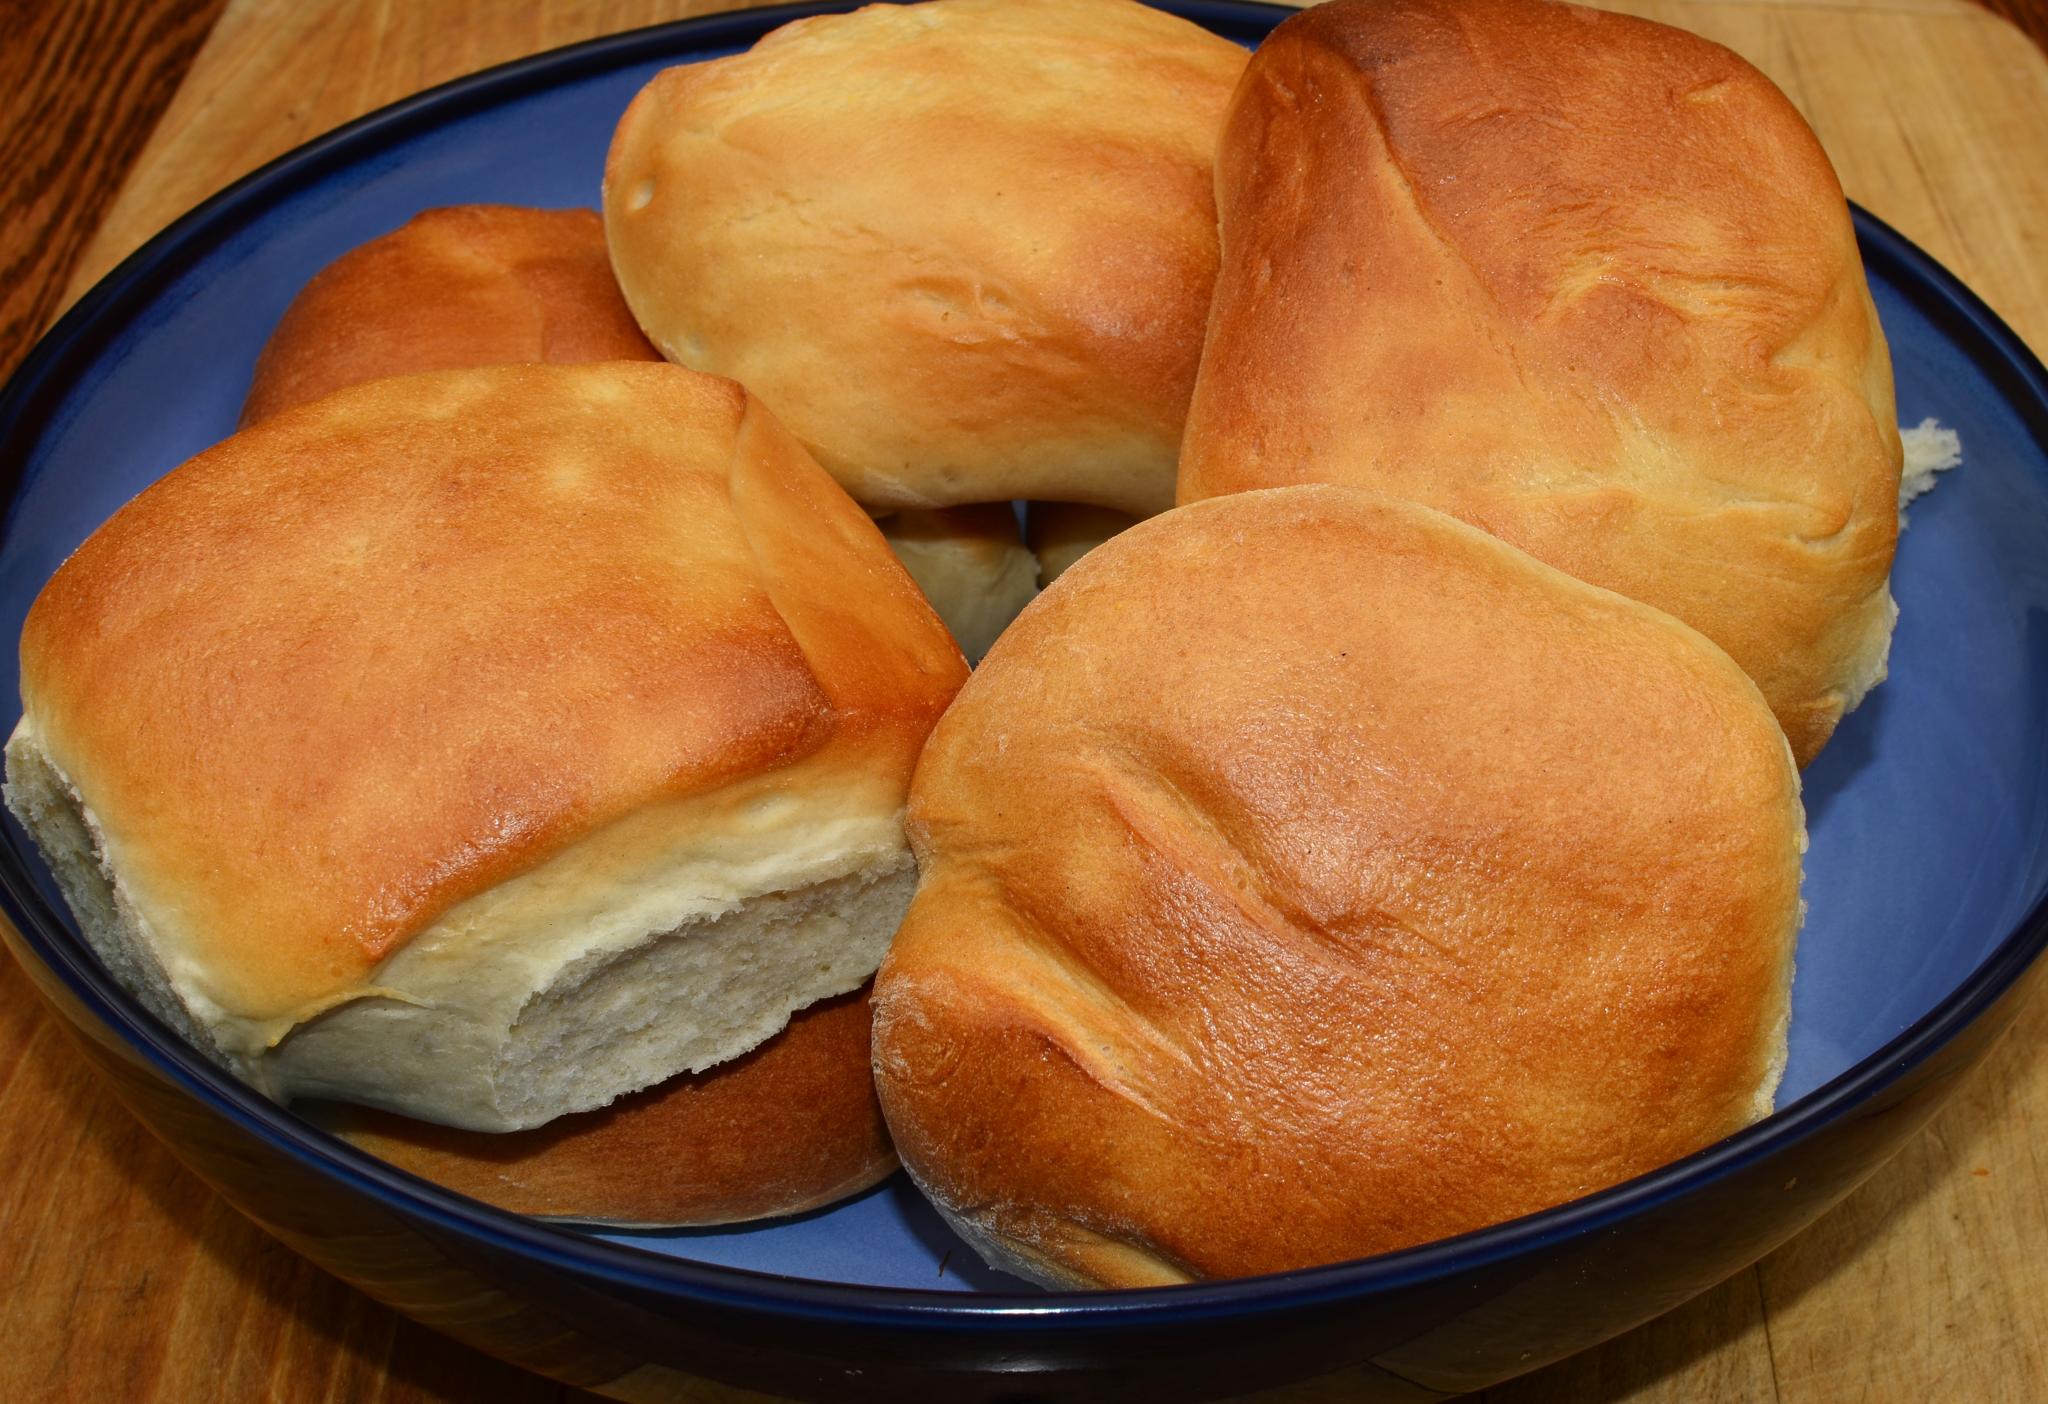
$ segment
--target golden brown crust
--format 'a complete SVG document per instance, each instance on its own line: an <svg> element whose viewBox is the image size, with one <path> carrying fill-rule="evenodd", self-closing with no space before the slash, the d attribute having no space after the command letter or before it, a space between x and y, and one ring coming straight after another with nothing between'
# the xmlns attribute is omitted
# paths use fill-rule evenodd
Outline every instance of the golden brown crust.
<svg viewBox="0 0 2048 1404"><path fill-rule="evenodd" d="M800 20L777 30L744 55L668 69L637 96L614 135L605 181L607 235L627 301L672 361L738 378L758 394L859 500L881 510L1049 496L1149 513L1170 504L1175 458L1216 264L1210 160L1223 108L1247 57L1241 48L1184 21L1125 0L938 0Z"/></svg>
<svg viewBox="0 0 2048 1404"><path fill-rule="evenodd" d="M956 649L866 517L739 386L657 363L448 372L371 382L275 417L200 455L138 496L82 545L35 601L22 635L23 704L42 746L101 826L109 860L184 970L229 1014L290 1020L359 988L381 961L443 912L635 812L805 760L807 786L903 773L966 669Z"/></svg>
<svg viewBox="0 0 2048 1404"><path fill-rule="evenodd" d="M1539 0L1339 0L1285 21L1262 46L1235 97L1217 159L1224 256L1181 467L1180 500L1304 480L1349 482L1447 510L1566 570L1677 614L1725 648L1762 686L1804 763L1883 668L1900 462L1889 366L1839 185L1810 129L1769 81L1726 49L1664 25Z"/></svg>
<svg viewBox="0 0 2048 1404"><path fill-rule="evenodd" d="M883 1107L906 1167L935 1200L1039 1276L1123 1285L1264 1272L1367 1255L1475 1228L1573 1198L1685 1155L1762 1114L1782 1056L1803 837L1796 770L1758 690L1721 652L1661 612L1573 580L1450 518L1347 488L1306 486L1220 498L1141 523L1092 552L1022 614L958 696L919 761L908 820L921 886L875 985L876 1066Z"/></svg>
<svg viewBox="0 0 2048 1404"><path fill-rule="evenodd" d="M259 357L240 422L245 426L349 385L380 377L487 365L661 359L634 322L611 273L600 217L592 210L470 205L425 210L396 230L346 253L316 274L289 306Z"/></svg>
<svg viewBox="0 0 2048 1404"><path fill-rule="evenodd" d="M462 1131L341 1104L307 1104L301 1113L377 1157L451 1189L516 1213L631 1225L705 1225L798 1213L858 1193L885 1178L897 1163L879 1112L869 1071L869 998L865 990L813 1005L793 1016L787 1029L753 1052L702 1074L682 1076L598 1111L559 1119L538 1130L498 1135Z"/></svg>

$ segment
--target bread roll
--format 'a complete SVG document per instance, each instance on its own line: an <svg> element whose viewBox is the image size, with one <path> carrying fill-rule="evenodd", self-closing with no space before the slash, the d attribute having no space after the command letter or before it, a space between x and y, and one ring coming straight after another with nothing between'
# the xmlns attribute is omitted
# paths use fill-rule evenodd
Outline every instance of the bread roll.
<svg viewBox="0 0 2048 1404"><path fill-rule="evenodd" d="M1023 545L1015 512L1008 502L975 506L895 512L877 522L886 540L948 628L970 663L976 662L1036 592L1039 569L1037 558Z"/></svg>
<svg viewBox="0 0 2048 1404"><path fill-rule="evenodd" d="M1540 0L1337 1L1286 20L1261 47L1234 99L1217 158L1224 259L1181 464L1180 501L1304 480L1351 483L1448 511L1577 576L1673 612L1727 650L1760 685L1804 764L1883 673L1894 609L1888 589L1901 461L1889 364L1840 186L1811 130L1770 81L1719 45L1659 24Z"/></svg>
<svg viewBox="0 0 2048 1404"><path fill-rule="evenodd" d="M1047 587L1080 558L1110 538L1135 524L1136 519L1128 514L1077 504L1053 502L1032 502L1027 513L1027 541L1038 560L1040 588Z"/></svg>
<svg viewBox="0 0 2048 1404"><path fill-rule="evenodd" d="M1132 1287L1274 1271L1373 1254L1478 1228L1580 1196L1688 1154L1767 1113L1783 1062L1803 839L1798 774L1756 686L1720 650L1666 614L1566 576L1452 518L1343 487L1303 486L1219 498L1141 523L1088 555L1019 617L936 727L913 784L908 824L922 879L873 996L878 1090L899 1154L921 1187L993 1264L1050 1284Z"/></svg>
<svg viewBox="0 0 2048 1404"><path fill-rule="evenodd" d="M241 419L244 426L349 385L384 376L502 364L661 359L633 319L612 277L600 219L594 210L469 205L426 210L395 230L329 263L294 299L259 357Z"/></svg>
<svg viewBox="0 0 2048 1404"><path fill-rule="evenodd" d="M158 1013L271 1096L347 1099L476 1131L522 1130L738 1056L777 1032L796 1008L856 988L876 966L913 884L900 814L914 757L966 670L959 653L866 517L740 386L664 365L502 368L377 380L274 417L193 459L126 505L65 563L31 607L21 643L24 719L7 747L8 803L41 846L91 942Z"/></svg>
<svg viewBox="0 0 2048 1404"><path fill-rule="evenodd" d="M474 205L427 210L393 232L343 255L314 278L288 309L262 353L242 416L244 426L338 389L379 378L435 370L527 363L663 359L639 330L612 277L601 221L594 211ZM1007 507L891 515L883 524L884 535L971 659L976 659L1030 595L1037 566L1017 541L1014 518Z"/></svg>
<svg viewBox="0 0 2048 1404"><path fill-rule="evenodd" d="M783 1032L741 1057L695 1075L683 1075L594 1111L561 1118L535 1130L492 1135L443 1127L343 1104L301 1104L301 1114L399 1168L516 1213L617 1226L661 1227L725 1223L803 1212L862 1191L884 1179L898 1164L881 1122L869 1069L869 1015L865 991L817 1003L794 1014Z"/></svg>
<svg viewBox="0 0 2048 1404"><path fill-rule="evenodd" d="M822 1001L794 1014L787 1028L738 1058L667 1080L600 1110L563 1116L531 1131L498 1133L464 1130L340 1103L302 1102L296 1110L375 1155L430 1180L517 1213L615 1225L672 1226L730 1222L801 1212L871 1186L897 1165L871 1088L867 1000L863 994ZM637 328L611 274L600 220L594 211L469 206L432 210L331 264L302 291L265 348L244 414L245 424L349 385L410 372L527 362L662 359ZM957 570L958 607L982 610L991 580ZM980 561L975 535L965 549L934 554Z"/></svg>
<svg viewBox="0 0 2048 1404"><path fill-rule="evenodd" d="M1216 265L1211 159L1223 108L1248 55L1232 42L1131 0L937 0L808 18L783 26L743 55L671 68L654 79L623 114L604 176L606 228L619 281L643 328L671 360L747 383L861 502L879 510L1042 498L1087 502L1143 514L1171 505L1176 456Z"/></svg>

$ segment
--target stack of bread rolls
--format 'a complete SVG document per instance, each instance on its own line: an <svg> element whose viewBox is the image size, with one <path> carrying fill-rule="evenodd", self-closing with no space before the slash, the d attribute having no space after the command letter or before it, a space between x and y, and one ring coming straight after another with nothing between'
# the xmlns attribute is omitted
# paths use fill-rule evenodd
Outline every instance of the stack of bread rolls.
<svg viewBox="0 0 2048 1404"><path fill-rule="evenodd" d="M1675 1160L1767 1114L1784 1065L1804 835L1798 772L1885 669L1900 462L1888 363L1838 183L1798 113L1734 54L1674 29L1544 0L1338 0L1282 23L1255 53L1131 0L931 0L797 20L742 54L662 72L623 113L603 173L604 211L437 210L336 262L305 289L262 354L240 432L145 491L64 564L29 616L7 790L103 958L162 1017L243 1077L379 1156L520 1212L634 1223L723 1222L826 1204L902 1164L947 1220L995 1265L1057 1287L1162 1285L1377 1254L1543 1209Z"/></svg>

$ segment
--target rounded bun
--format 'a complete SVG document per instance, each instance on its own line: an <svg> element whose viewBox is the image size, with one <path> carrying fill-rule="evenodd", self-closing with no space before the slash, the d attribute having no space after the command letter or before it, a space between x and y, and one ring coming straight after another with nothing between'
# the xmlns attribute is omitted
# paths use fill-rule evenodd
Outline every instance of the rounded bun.
<svg viewBox="0 0 2048 1404"><path fill-rule="evenodd" d="M613 279L599 216L592 210L470 205L425 210L396 230L346 253L318 273L290 304L259 357L241 419L244 426L350 385L380 377L491 365L661 359L636 324Z"/></svg>
<svg viewBox="0 0 2048 1404"><path fill-rule="evenodd" d="M604 176L606 229L618 278L643 327L672 361L739 379L760 396L858 500L878 510L1052 497L1148 514L1171 504L1176 456L1216 265L1211 159L1222 111L1248 55L1229 40L1130 0L935 0L797 20L738 56L671 68L654 78L621 118Z"/></svg>
<svg viewBox="0 0 2048 1404"><path fill-rule="evenodd" d="M372 381L267 420L193 459L139 495L84 543L34 601L21 640L24 717L7 750L8 802L44 849L89 939L162 1015L272 1096L347 1099L474 1130L520 1130L739 1055L779 1031L793 1009L856 988L876 966L913 884L900 813L921 742L966 672L960 654L866 516L740 386L661 363L473 370Z"/></svg>
<svg viewBox="0 0 2048 1404"><path fill-rule="evenodd" d="M727 1223L803 1212L860 1192L884 1179L898 1164L880 1116L869 1071L870 1022L867 993L863 991L816 1003L794 1015L784 1032L737 1059L621 1099L602 1110L564 1117L535 1130L497 1135L457 1130L344 1104L302 1103L300 1113L389 1163L464 1194L517 1213L616 1226L672 1227Z"/></svg>
<svg viewBox="0 0 2048 1404"><path fill-rule="evenodd" d="M1154 517L1098 548L1027 608L958 695L920 760L908 816L921 884L874 987L876 1069L883 1108L906 1169L995 1264L1053 1284L1131 1286L1293 1269L1446 1237L1581 1196L1688 1154L1767 1113L1783 1061L1803 840L1798 773L1755 684L1698 633L1652 608L1577 581L1450 517L1341 487L1307 486L1235 495Z"/></svg>
<svg viewBox="0 0 2048 1404"><path fill-rule="evenodd" d="M1536 0L1336 1L1288 19L1261 46L1235 96L1216 157L1223 260L1183 454L1179 500L1301 481L1346 482L1450 512L1574 575L1670 611L1722 646L1760 685L1804 765L1883 672L1894 611L1888 589L1901 461L1889 363L1839 183L1807 123L1768 80L1728 50L1682 31L1624 16Z"/></svg>
<svg viewBox="0 0 2048 1404"><path fill-rule="evenodd" d="M977 662L1021 609L1037 594L1038 560L1022 542L1015 510L1007 502L955 508L901 511L882 518L877 523L891 547L949 629L970 663Z"/></svg>

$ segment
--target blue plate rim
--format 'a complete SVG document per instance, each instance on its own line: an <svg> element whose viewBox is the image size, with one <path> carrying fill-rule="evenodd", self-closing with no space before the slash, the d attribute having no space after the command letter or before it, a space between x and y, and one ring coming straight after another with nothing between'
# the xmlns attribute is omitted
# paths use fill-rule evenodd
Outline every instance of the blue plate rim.
<svg viewBox="0 0 2048 1404"><path fill-rule="evenodd" d="M497 1210L391 1168L299 1120L207 1062L115 985L34 886L18 830L9 822L0 864L0 912L79 1003L165 1078L208 1109L311 1170L442 1231L472 1237L575 1274L661 1295L830 1324L894 1328L1109 1329L1277 1314L1476 1269L1599 1230L1802 1142L1899 1082L1993 1006L2048 947L2048 892L1959 986L1889 1043L1788 1107L1692 1156L1568 1204L1455 1237L1376 1257L1253 1278L1133 1291L972 1293L821 1282L675 1258ZM394 145L422 129L561 81L758 36L795 18L854 9L862 0L822 0L702 16L585 41L466 75L365 115L274 159L211 197L142 245L77 302L36 345L0 393L0 541L5 539L26 454L63 395L129 319L250 213L327 172ZM1851 204L1862 256L1917 302L2001 389L2048 461L2048 369L1994 311L1947 270L1882 220ZM1147 0L1160 8L1227 34L1256 36L1296 10L1255 0Z"/></svg>

